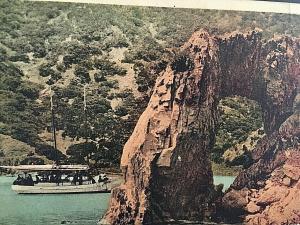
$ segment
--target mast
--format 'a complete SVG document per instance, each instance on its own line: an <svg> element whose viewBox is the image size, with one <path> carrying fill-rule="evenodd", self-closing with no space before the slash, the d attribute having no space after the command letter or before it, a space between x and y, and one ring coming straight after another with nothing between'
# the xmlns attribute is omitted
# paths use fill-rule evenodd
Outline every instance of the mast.
<svg viewBox="0 0 300 225"><path fill-rule="evenodd" d="M50 104L51 110L52 126L52 135L53 133L54 147L56 151L57 149L56 135L55 120L54 112L53 103L53 98L54 92L52 92L51 87L50 85Z"/></svg>
<svg viewBox="0 0 300 225"><path fill-rule="evenodd" d="M85 143L84 147L85 149L83 150L87 151L88 136L87 131L88 133L87 129L88 131L87 120L87 110L86 95L86 90L87 84L85 84L84 87L84 103L83 101L84 109L84 121L85 137ZM87 163L89 163L89 152L87 155Z"/></svg>
<svg viewBox="0 0 300 225"><path fill-rule="evenodd" d="M86 96L86 88L87 84L85 84L84 87L84 115L85 131L85 140L86 144L88 142L87 127L87 111Z"/></svg>

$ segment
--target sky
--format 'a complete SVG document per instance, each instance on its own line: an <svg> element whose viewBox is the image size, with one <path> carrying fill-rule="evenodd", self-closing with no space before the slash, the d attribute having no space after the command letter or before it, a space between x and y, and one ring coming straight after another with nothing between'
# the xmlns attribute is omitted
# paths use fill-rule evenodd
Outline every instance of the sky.
<svg viewBox="0 0 300 225"><path fill-rule="evenodd" d="M242 0L31 0L34 1L45 1L68 2L95 3L105 4L126 5L149 6L187 8L215 9L220 10L228 10L247 11L270 12L291 14L295 14L300 15L300 4L295 3L279 2L264 1ZM289 0L291 2L300 2L300 0ZM279 0L282 1L288 1L288 0ZM274 1L280 1L276 0Z"/></svg>

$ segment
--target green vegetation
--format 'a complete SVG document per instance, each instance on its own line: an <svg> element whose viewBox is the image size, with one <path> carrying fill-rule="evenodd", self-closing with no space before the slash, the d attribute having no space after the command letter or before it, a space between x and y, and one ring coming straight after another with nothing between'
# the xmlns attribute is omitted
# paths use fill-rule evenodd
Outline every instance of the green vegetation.
<svg viewBox="0 0 300 225"><path fill-rule="evenodd" d="M24 164L37 155L43 155L52 160L60 159L66 162L82 162L88 160L97 167L118 165L122 148L132 131L139 116L146 106L157 76L175 56L176 48L184 43L195 30L202 28L220 34L236 30L246 30L256 27L263 28L265 37L269 38L276 34L288 34L296 36L300 35L299 16L265 13L237 12L191 9L174 9L83 4L44 2L33 2L17 0L1 0L0 8L0 133L8 135L33 147L34 153ZM227 149L243 141L252 130L257 128L260 122L257 115L240 111L245 118L239 117L240 103L223 99L224 105L233 109L231 114L223 114L216 145L212 158L217 162ZM41 132L51 131L49 104L49 95L40 94L50 84L55 92L54 105L56 113L56 127L63 132L64 137L74 138L74 143L67 149L68 159L49 145L47 140L40 137ZM87 126L85 124L83 109L83 84L88 84L87 109L88 107ZM122 84L132 80L127 78L133 78L137 84ZM175 59L180 62L180 56ZM122 80L118 79L122 75Z"/></svg>
<svg viewBox="0 0 300 225"><path fill-rule="evenodd" d="M248 150L246 145L246 141L251 133L261 128L263 123L262 120L262 111L260 106L254 101L248 99L244 97L234 96L236 97L228 97L221 100L219 104L220 117L219 122L219 126L216 137L216 142L211 155L212 160L216 163L224 163L224 162L228 165L242 165L246 166L250 159L247 154ZM232 149L238 150L239 146L245 154L233 156L234 159L231 161L224 160L224 155L225 151ZM260 138L257 136L253 136L252 139ZM250 143L251 146L254 143Z"/></svg>
<svg viewBox="0 0 300 225"><path fill-rule="evenodd" d="M43 125L43 121L39 120L31 121L32 116L42 116L44 110L42 106L38 105L35 101L37 98L40 87L38 85L27 82L23 82L22 79L23 73L11 63L7 62L0 62L0 80L1 78L0 87L0 96L1 100L0 105L1 105L0 110L1 125L0 130L2 134L6 134L11 136L14 138L25 142L31 144L35 143L38 139L37 135L39 130Z"/></svg>
<svg viewBox="0 0 300 225"><path fill-rule="evenodd" d="M242 168L243 167L239 166L230 167L222 163L221 164L219 163L212 162L212 170L214 175L217 176L236 176L241 172Z"/></svg>
<svg viewBox="0 0 300 225"><path fill-rule="evenodd" d="M119 75L124 75L128 72L126 70L118 66L117 66L115 62L112 62L106 59L95 59L94 62L94 67L100 71L99 73L105 77L106 76L118 74Z"/></svg>

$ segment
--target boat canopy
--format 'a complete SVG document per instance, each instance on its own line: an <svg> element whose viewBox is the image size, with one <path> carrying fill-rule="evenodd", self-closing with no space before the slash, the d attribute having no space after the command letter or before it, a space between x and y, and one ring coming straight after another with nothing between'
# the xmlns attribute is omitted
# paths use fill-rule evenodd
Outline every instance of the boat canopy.
<svg viewBox="0 0 300 225"><path fill-rule="evenodd" d="M84 171L89 169L90 168L86 165L19 165L17 166L0 166L2 168L9 169L26 172L30 172L47 171Z"/></svg>

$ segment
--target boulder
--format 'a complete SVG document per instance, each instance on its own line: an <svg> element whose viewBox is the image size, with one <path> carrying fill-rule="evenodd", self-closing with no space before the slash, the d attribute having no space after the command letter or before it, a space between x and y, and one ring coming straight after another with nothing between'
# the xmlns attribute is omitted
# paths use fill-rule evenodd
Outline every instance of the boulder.
<svg viewBox="0 0 300 225"><path fill-rule="evenodd" d="M250 214L257 213L260 211L261 207L257 205L252 201L250 201L246 208L246 209Z"/></svg>
<svg viewBox="0 0 300 225"><path fill-rule="evenodd" d="M291 179L289 177L285 177L284 179L283 177L282 183L286 186L290 186L291 184Z"/></svg>
<svg viewBox="0 0 300 225"><path fill-rule="evenodd" d="M300 159L295 155L300 156L300 152L297 150L290 153L292 154L287 154L287 159L284 164L275 170L272 174L267 180L268 188L259 189L256 195L251 195L251 201L246 205L247 212L245 215L245 220L246 224L289 224L295 224L300 223L300 203L299 199L300 193L300 181L294 182L288 177L284 177L282 182L276 182L281 179L281 175L288 167L290 171L295 171L300 164L300 160L296 163L295 159ZM243 199L244 198L238 194L246 192L244 187L243 191L232 190L228 193L228 197L233 195L230 193L234 193L236 198ZM239 201L236 199L234 199L230 201ZM227 198L226 194L223 199ZM291 160L294 163L290 164Z"/></svg>

